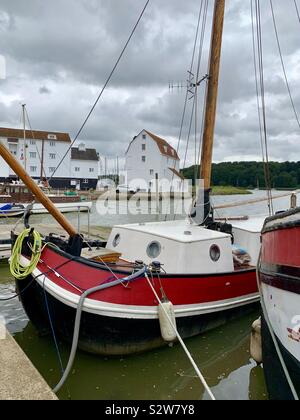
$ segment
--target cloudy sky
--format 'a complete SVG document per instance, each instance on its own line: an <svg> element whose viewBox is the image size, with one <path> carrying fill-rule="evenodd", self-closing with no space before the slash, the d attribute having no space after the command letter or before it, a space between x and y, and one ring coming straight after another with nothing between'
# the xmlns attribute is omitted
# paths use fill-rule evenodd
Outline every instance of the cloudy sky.
<svg viewBox="0 0 300 420"><path fill-rule="evenodd" d="M47 2L40 0L0 0L0 54L6 63L6 78L0 80L0 126L21 127L21 103L26 103L33 129L68 132L74 137L94 102L118 57L144 5L146 0L54 0ZM185 82L190 65L200 4L202 0L150 0L147 10L117 70L91 118L79 138L95 147L105 157L123 156L130 140L144 128L165 138L176 148L186 90L169 89L169 83ZM227 0L214 159L217 162L227 160L261 159L253 62L250 0ZM272 23L269 0L264 0L262 5L265 78L270 157L276 160L300 160L300 130L295 118L285 84ZM297 17L294 0L273 0L282 50L296 110L300 112L300 23ZM206 73L213 1L209 0L209 9L201 75ZM195 159L194 144L191 138L186 164L193 163ZM183 161L185 153L188 119L187 117L180 152ZM199 126L202 117L199 111ZM204 92L204 83L200 90Z"/></svg>

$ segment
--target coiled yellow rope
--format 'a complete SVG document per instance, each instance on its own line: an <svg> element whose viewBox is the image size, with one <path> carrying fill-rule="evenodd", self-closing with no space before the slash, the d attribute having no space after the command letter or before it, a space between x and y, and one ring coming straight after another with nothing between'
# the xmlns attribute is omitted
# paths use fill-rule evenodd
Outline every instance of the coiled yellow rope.
<svg viewBox="0 0 300 420"><path fill-rule="evenodd" d="M18 237L13 248L11 257L10 262L10 271L13 277L19 280L23 280L33 273L33 271L36 267L40 259L41 254L42 250L42 240L41 236L37 231L33 230L31 236L34 240L30 248L32 253L30 262L25 266L21 264L22 248L24 240L28 239L31 229L25 229Z"/></svg>

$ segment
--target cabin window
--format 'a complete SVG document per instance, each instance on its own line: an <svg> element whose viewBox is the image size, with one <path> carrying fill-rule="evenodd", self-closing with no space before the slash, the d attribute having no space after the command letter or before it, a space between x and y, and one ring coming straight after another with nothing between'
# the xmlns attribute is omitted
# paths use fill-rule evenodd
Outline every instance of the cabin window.
<svg viewBox="0 0 300 420"><path fill-rule="evenodd" d="M50 141L50 145L51 147L55 147L56 146L56 142L54 141Z"/></svg>
<svg viewBox="0 0 300 420"><path fill-rule="evenodd" d="M120 234L116 234L112 242L113 247L117 247L119 245L121 238Z"/></svg>
<svg viewBox="0 0 300 420"><path fill-rule="evenodd" d="M154 241L150 243L147 248L147 255L151 258L156 258L160 255L161 251L161 246L159 242L155 241Z"/></svg>
<svg viewBox="0 0 300 420"><path fill-rule="evenodd" d="M30 152L30 158L36 158L37 154L36 152Z"/></svg>
<svg viewBox="0 0 300 420"><path fill-rule="evenodd" d="M146 156L142 156L142 162L146 162Z"/></svg>
<svg viewBox="0 0 300 420"><path fill-rule="evenodd" d="M75 172L80 172L80 167L75 167Z"/></svg>
<svg viewBox="0 0 300 420"><path fill-rule="evenodd" d="M30 166L30 170L33 174L34 173L37 171L37 167L35 166Z"/></svg>
<svg viewBox="0 0 300 420"><path fill-rule="evenodd" d="M51 173L55 172L55 169L57 168L53 167L49 167L49 172Z"/></svg>
<svg viewBox="0 0 300 420"><path fill-rule="evenodd" d="M153 175L154 174L154 170L152 169L150 169L150 175Z"/></svg>
<svg viewBox="0 0 300 420"><path fill-rule="evenodd" d="M89 168L89 172L92 173L94 172L94 168Z"/></svg>
<svg viewBox="0 0 300 420"><path fill-rule="evenodd" d="M164 149L165 153L168 153L168 147L166 146L164 146Z"/></svg>
<svg viewBox="0 0 300 420"><path fill-rule="evenodd" d="M30 140L30 145L36 145L36 141L34 140Z"/></svg>
<svg viewBox="0 0 300 420"><path fill-rule="evenodd" d="M88 179L84 179L83 182L84 184L88 184L89 182L89 180Z"/></svg>
<svg viewBox="0 0 300 420"><path fill-rule="evenodd" d="M220 259L221 253L220 249L218 245L212 245L210 248L210 257L212 261L216 262Z"/></svg>
<svg viewBox="0 0 300 420"><path fill-rule="evenodd" d="M56 154L54 153L50 153L50 159L54 160L55 158L56 160Z"/></svg>
<svg viewBox="0 0 300 420"><path fill-rule="evenodd" d="M146 144L142 144L142 151L145 151L146 149Z"/></svg>

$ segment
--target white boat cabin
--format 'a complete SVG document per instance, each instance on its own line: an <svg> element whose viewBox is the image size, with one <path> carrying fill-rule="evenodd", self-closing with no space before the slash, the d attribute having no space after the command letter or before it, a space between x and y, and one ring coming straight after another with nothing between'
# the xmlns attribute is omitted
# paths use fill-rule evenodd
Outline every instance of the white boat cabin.
<svg viewBox="0 0 300 420"><path fill-rule="evenodd" d="M149 264L154 261L159 261L167 274L203 274L226 273L255 266L258 258L260 246L260 234L265 218L258 218L252 221L240 221L233 225L232 234L216 231L192 224L188 220L114 226L106 247L121 254L123 259L133 261L139 260ZM241 265L237 267L237 262L241 258Z"/></svg>

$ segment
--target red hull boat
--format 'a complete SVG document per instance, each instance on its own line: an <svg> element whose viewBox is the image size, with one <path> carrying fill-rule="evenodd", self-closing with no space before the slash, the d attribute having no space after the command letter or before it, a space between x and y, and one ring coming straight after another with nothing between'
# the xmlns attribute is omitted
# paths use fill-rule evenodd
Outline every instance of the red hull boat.
<svg viewBox="0 0 300 420"><path fill-rule="evenodd" d="M262 328L262 344L264 368L268 390L271 399L294 399L296 395L300 396L300 317L299 313L300 303L300 208L268 218L262 232L262 251L259 272L263 303ZM279 360L280 355L283 360L283 365ZM288 377L293 385L288 384Z"/></svg>

